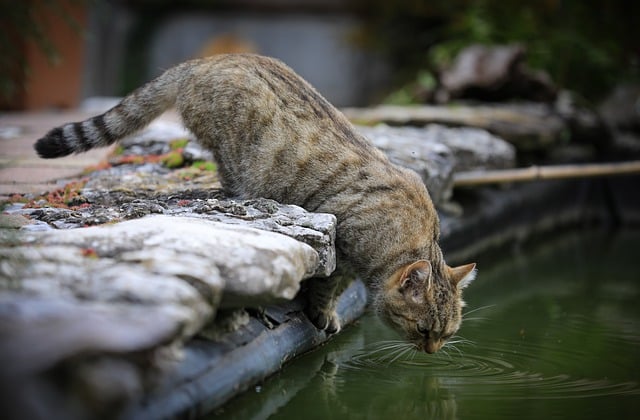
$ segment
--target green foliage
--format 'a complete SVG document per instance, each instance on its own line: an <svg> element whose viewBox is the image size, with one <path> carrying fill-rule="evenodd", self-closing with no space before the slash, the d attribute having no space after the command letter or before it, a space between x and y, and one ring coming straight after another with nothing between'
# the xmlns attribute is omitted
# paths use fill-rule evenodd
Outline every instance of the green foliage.
<svg viewBox="0 0 640 420"><path fill-rule="evenodd" d="M416 82L418 70L427 70L435 75L437 69L447 65L461 49L473 43L490 44L518 43L526 46L528 53L528 64L532 67L546 70L558 85L577 91L590 98L597 98L619 80L639 77L637 42L640 37L640 25L635 21L640 14L640 3L621 0L596 0L588 2L581 0L510 1L503 0L399 0L391 2L384 0L362 1L362 11L368 14L366 31L362 37L368 44L384 52L398 69L399 83Z"/></svg>
<svg viewBox="0 0 640 420"><path fill-rule="evenodd" d="M419 70L414 81L391 93L384 101L385 103L393 105L407 105L418 102L423 102L430 91L433 91L437 84L436 78L432 72L425 70Z"/></svg>

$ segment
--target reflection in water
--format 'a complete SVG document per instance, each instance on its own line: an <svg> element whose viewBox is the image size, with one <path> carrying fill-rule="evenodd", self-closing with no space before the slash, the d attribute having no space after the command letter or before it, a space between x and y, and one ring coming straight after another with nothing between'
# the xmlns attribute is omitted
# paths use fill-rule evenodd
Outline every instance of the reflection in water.
<svg viewBox="0 0 640 420"><path fill-rule="evenodd" d="M530 251L527 256L507 254L505 260L480 267L480 276L467 293L468 309L463 326L451 345L434 355L419 353L406 346L371 314L320 349L300 358L256 389L234 400L218 411L216 417L244 419L323 419L328 418L381 419L528 418L559 416L566 418L632 418L640 407L640 285L637 268L640 233L624 232L613 237L595 233L570 235Z"/></svg>

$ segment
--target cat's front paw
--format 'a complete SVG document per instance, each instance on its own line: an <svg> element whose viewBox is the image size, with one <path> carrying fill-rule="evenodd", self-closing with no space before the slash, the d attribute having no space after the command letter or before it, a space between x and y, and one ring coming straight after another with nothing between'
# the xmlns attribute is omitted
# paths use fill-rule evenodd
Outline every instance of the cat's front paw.
<svg viewBox="0 0 640 420"><path fill-rule="evenodd" d="M311 306L309 306L306 311L307 315L312 323L319 329L324 330L328 334L334 334L339 332L341 328L340 324L339 319L335 310L330 310L322 309Z"/></svg>

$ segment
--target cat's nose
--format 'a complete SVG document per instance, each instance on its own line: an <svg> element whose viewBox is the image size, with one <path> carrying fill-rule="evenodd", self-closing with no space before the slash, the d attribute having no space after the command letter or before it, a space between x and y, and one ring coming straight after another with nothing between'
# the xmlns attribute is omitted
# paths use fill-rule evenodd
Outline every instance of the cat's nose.
<svg viewBox="0 0 640 420"><path fill-rule="evenodd" d="M442 346L440 341L431 340L427 340L429 341L425 342L423 348L426 353L431 354L432 354L438 351Z"/></svg>

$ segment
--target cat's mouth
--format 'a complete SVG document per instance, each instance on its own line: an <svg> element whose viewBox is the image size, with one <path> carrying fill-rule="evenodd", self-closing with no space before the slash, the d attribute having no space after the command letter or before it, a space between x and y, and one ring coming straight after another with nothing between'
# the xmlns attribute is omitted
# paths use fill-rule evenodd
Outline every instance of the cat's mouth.
<svg viewBox="0 0 640 420"><path fill-rule="evenodd" d="M421 334L418 334L414 331L408 331L410 328L405 317L391 310L386 311L380 311L379 314L384 322L395 330L418 350L430 354L437 352L444 344L446 340L442 338L428 338ZM410 324L412 325L416 322L412 322Z"/></svg>
<svg viewBox="0 0 640 420"><path fill-rule="evenodd" d="M412 340L412 343L418 351L424 352L428 354L434 354L442 348L444 344L444 340Z"/></svg>

